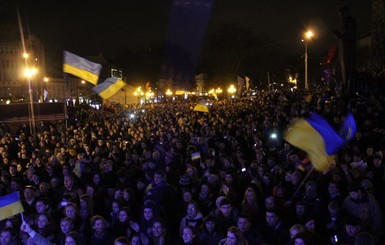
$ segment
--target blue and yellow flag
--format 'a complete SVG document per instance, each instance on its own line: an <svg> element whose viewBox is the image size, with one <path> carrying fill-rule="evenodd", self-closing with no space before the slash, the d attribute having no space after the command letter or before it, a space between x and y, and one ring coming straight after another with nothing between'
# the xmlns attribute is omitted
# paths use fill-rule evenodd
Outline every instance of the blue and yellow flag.
<svg viewBox="0 0 385 245"><path fill-rule="evenodd" d="M306 152L315 169L319 171L324 171L329 168L337 153L348 141L352 139L357 130L353 115L350 112L346 117L341 127L340 132L336 132L332 126L322 117L316 113L312 113L308 119L297 119L293 124L289 126L284 135L285 140L294 146Z"/></svg>
<svg viewBox="0 0 385 245"><path fill-rule="evenodd" d="M201 112L205 113L209 113L209 108L206 104L200 103L198 103L193 109L193 111Z"/></svg>
<svg viewBox="0 0 385 245"><path fill-rule="evenodd" d="M13 192L13 193L0 197L0 221L6 219L24 211L22 204L20 200L20 197L18 192Z"/></svg>
<svg viewBox="0 0 385 245"><path fill-rule="evenodd" d="M114 95L117 92L126 85L125 82L117 78L113 78L112 77L108 78L102 83L98 85L91 89L97 94L104 99L107 99Z"/></svg>
<svg viewBox="0 0 385 245"><path fill-rule="evenodd" d="M64 53L63 72L71 74L91 83L95 85L97 84L97 83L102 66L99 64L92 62L74 54L67 51L64 51Z"/></svg>

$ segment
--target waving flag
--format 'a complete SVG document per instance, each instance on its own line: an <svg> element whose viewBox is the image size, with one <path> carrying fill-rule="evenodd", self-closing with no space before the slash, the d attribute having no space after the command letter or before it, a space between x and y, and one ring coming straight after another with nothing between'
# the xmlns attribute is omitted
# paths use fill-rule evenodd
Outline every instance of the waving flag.
<svg viewBox="0 0 385 245"><path fill-rule="evenodd" d="M0 197L0 221L6 219L24 211L22 204L20 201L20 197L18 192L13 192L13 193Z"/></svg>
<svg viewBox="0 0 385 245"><path fill-rule="evenodd" d="M99 64L92 62L74 54L67 51L64 51L64 55L63 72L71 74L91 83L95 85L96 85L99 77L102 66Z"/></svg>
<svg viewBox="0 0 385 245"><path fill-rule="evenodd" d="M108 78L102 83L98 85L91 89L97 94L104 99L107 99L114 95L117 92L122 88L125 86L125 82L117 78L113 78L112 77Z"/></svg>
<svg viewBox="0 0 385 245"><path fill-rule="evenodd" d="M289 126L284 135L285 140L294 146L306 152L311 162L316 170L321 171L327 170L334 159L339 150L353 137L356 132L356 124L353 116L350 112L345 119L338 134L331 125L322 117L316 113L312 113L308 119L299 119Z"/></svg>
<svg viewBox="0 0 385 245"><path fill-rule="evenodd" d="M200 101L198 104L197 103L193 109L193 111L208 113L209 113L209 107L207 106L205 101L204 100Z"/></svg>

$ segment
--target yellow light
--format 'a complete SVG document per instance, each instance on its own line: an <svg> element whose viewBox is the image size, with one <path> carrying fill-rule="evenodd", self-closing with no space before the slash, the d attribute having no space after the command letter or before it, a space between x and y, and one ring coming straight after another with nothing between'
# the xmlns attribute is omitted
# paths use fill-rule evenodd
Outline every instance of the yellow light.
<svg viewBox="0 0 385 245"><path fill-rule="evenodd" d="M229 92L227 93L234 94L236 91L236 89L234 85L232 84L231 84L227 91Z"/></svg>
<svg viewBox="0 0 385 245"><path fill-rule="evenodd" d="M314 33L310 30L308 30L305 34L305 38L308 40L312 38L314 35Z"/></svg>
<svg viewBox="0 0 385 245"><path fill-rule="evenodd" d="M138 96L138 92L136 90L134 93L134 96Z"/></svg>
<svg viewBox="0 0 385 245"><path fill-rule="evenodd" d="M24 59L28 59L29 55L28 53L23 53L23 57Z"/></svg>
<svg viewBox="0 0 385 245"><path fill-rule="evenodd" d="M37 74L38 70L35 68L26 68L25 71L25 75L28 79L29 78Z"/></svg>
<svg viewBox="0 0 385 245"><path fill-rule="evenodd" d="M208 94L213 94L215 90L213 89L212 89L208 91Z"/></svg>
<svg viewBox="0 0 385 245"><path fill-rule="evenodd" d="M50 81L49 80L49 78L48 77L44 77L43 81L46 82Z"/></svg>
<svg viewBox="0 0 385 245"><path fill-rule="evenodd" d="M221 88L219 86L216 90L216 93L219 94L223 92Z"/></svg>
<svg viewBox="0 0 385 245"><path fill-rule="evenodd" d="M166 94L167 96L171 96L173 94L171 90L169 89L167 89Z"/></svg>
<svg viewBox="0 0 385 245"><path fill-rule="evenodd" d="M81 83L83 84L87 83L83 80L81 80Z"/></svg>

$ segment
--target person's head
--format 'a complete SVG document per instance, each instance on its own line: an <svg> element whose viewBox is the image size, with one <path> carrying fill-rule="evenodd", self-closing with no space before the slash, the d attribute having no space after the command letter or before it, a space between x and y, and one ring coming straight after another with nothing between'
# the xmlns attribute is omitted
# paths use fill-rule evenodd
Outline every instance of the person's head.
<svg viewBox="0 0 385 245"><path fill-rule="evenodd" d="M221 201L219 206L221 207L219 209L220 211L224 217L229 217L231 213L233 208L231 203L229 199L225 198L224 197Z"/></svg>
<svg viewBox="0 0 385 245"><path fill-rule="evenodd" d="M345 218L345 230L348 236L353 237L355 237L361 230L361 220L359 217L352 215L350 215Z"/></svg>
<svg viewBox="0 0 385 245"><path fill-rule="evenodd" d="M48 200L44 198L41 198L37 200L35 204L36 211L38 214L43 213L45 213L49 208Z"/></svg>
<svg viewBox="0 0 385 245"><path fill-rule="evenodd" d="M49 219L47 215L42 213L38 215L37 220L37 227L41 229L42 229L46 228L49 223Z"/></svg>
<svg viewBox="0 0 385 245"><path fill-rule="evenodd" d="M227 233L226 241L226 245L232 245L245 244L245 239L241 231L238 227L234 226L232 226L228 228Z"/></svg>
<svg viewBox="0 0 385 245"><path fill-rule="evenodd" d="M348 190L350 198L354 200L358 200L361 199L362 195L362 190L360 189L362 189L359 183L352 183L348 186Z"/></svg>
<svg viewBox="0 0 385 245"><path fill-rule="evenodd" d="M266 213L266 224L271 227L274 227L277 223L279 220L278 214L277 214L275 210L267 210Z"/></svg>
<svg viewBox="0 0 385 245"><path fill-rule="evenodd" d="M328 204L328 210L330 215L337 215L340 209L340 207L337 201L330 201Z"/></svg>
<svg viewBox="0 0 385 245"><path fill-rule="evenodd" d="M187 226L183 228L183 230L182 237L185 244L189 244L193 243L194 240L196 236L196 229L194 227L190 226Z"/></svg>
<svg viewBox="0 0 385 245"><path fill-rule="evenodd" d="M72 232L73 227L73 223L71 219L66 217L60 220L60 227L63 234L66 234L70 232L71 230Z"/></svg>
<svg viewBox="0 0 385 245"><path fill-rule="evenodd" d="M140 245L142 244L141 235L138 233L134 233L131 237L130 245ZM126 244L122 244L120 245L124 245Z"/></svg>
<svg viewBox="0 0 385 245"><path fill-rule="evenodd" d="M203 224L203 226L209 233L214 232L216 223L215 222L215 217L211 215L209 215L204 219Z"/></svg>
<svg viewBox="0 0 385 245"><path fill-rule="evenodd" d="M191 201L193 202L188 203L187 208L187 216L191 218L195 218L198 214L199 213L199 209L198 205L195 201Z"/></svg>
<svg viewBox="0 0 385 245"><path fill-rule="evenodd" d="M120 209L120 204L117 200L113 200L115 201L112 201L111 206L111 212L114 214L118 214L118 213Z"/></svg>
<svg viewBox="0 0 385 245"><path fill-rule="evenodd" d="M315 219L312 215L310 215L305 219L304 224L304 226L306 231L311 234L315 233L316 226Z"/></svg>
<svg viewBox="0 0 385 245"><path fill-rule="evenodd" d="M131 240L131 243L130 242L126 237L122 236L121 237L117 237L114 241L114 245L128 245L133 244ZM132 239L131 239L132 241L134 237L132 237Z"/></svg>
<svg viewBox="0 0 385 245"><path fill-rule="evenodd" d="M161 185L159 184L165 183L166 179L166 172L161 170L159 170L155 172L154 177L154 183L157 185Z"/></svg>
<svg viewBox="0 0 385 245"><path fill-rule="evenodd" d="M161 236L165 235L166 229L166 225L164 221L160 220L155 220L157 221L154 221L152 228L152 232L154 237L157 238L161 237Z"/></svg>
<svg viewBox="0 0 385 245"><path fill-rule="evenodd" d="M33 186L28 185L28 186L25 187L23 192L24 196L24 198L27 200L25 201L30 201L34 199L35 197L35 192L36 188Z"/></svg>
<svg viewBox="0 0 385 245"><path fill-rule="evenodd" d="M238 217L237 221L237 225L240 230L241 230L243 234L244 233L250 229L251 223L250 216L246 214L240 214Z"/></svg>
<svg viewBox="0 0 385 245"><path fill-rule="evenodd" d="M276 208L276 204L275 199L273 196L267 196L265 199L265 208L268 210L272 210Z"/></svg>
<svg viewBox="0 0 385 245"><path fill-rule="evenodd" d="M16 238L15 232L13 228L11 227L5 227L5 228L1 230L0 235L0 244L3 245L11 245L12 243Z"/></svg>
<svg viewBox="0 0 385 245"><path fill-rule="evenodd" d="M382 154L380 154L376 153L375 155L374 153L373 160L373 164L375 168L380 168L382 165Z"/></svg>
<svg viewBox="0 0 385 245"><path fill-rule="evenodd" d="M71 202L69 202L65 207L64 213L65 211L65 216L71 219L75 219L78 213L78 208L76 204Z"/></svg>
<svg viewBox="0 0 385 245"><path fill-rule="evenodd" d="M128 221L129 219L129 208L127 207L123 208L121 208L118 213L118 218L121 223L124 223Z"/></svg>
<svg viewBox="0 0 385 245"><path fill-rule="evenodd" d="M65 240L65 245L80 245L84 244L82 240L82 238L81 234L75 231L72 231L67 234L66 233Z"/></svg>
<svg viewBox="0 0 385 245"><path fill-rule="evenodd" d="M295 212L297 216L303 216L307 213L306 204L304 202L300 201L298 203L297 201L295 208Z"/></svg>
<svg viewBox="0 0 385 245"><path fill-rule="evenodd" d="M315 181L311 180L310 180L306 182L305 188L305 192L308 197L313 197L317 192L317 185Z"/></svg>
<svg viewBox="0 0 385 245"><path fill-rule="evenodd" d="M244 202L250 203L250 204L255 202L257 201L257 197L256 193L254 189L250 187L248 187L245 192L244 197Z"/></svg>
<svg viewBox="0 0 385 245"><path fill-rule="evenodd" d="M143 210L143 218L148 221L151 221L154 217L154 210L153 205L146 205Z"/></svg>
<svg viewBox="0 0 385 245"><path fill-rule="evenodd" d="M330 195L334 195L338 193L339 192L339 188L337 183L333 181L331 181L330 183L329 181L328 187L328 191Z"/></svg>
<svg viewBox="0 0 385 245"><path fill-rule="evenodd" d="M192 191L188 189L187 189L183 191L182 196L184 202L187 203L191 202L193 199Z"/></svg>
<svg viewBox="0 0 385 245"><path fill-rule="evenodd" d="M65 175L63 179L64 183L64 186L69 190L71 190L74 184L74 178L72 174L69 174Z"/></svg>
<svg viewBox="0 0 385 245"><path fill-rule="evenodd" d="M305 233L301 233L297 235L294 239L294 245L310 245L311 243L309 238L307 234Z"/></svg>
<svg viewBox="0 0 385 245"><path fill-rule="evenodd" d="M300 224L294 224L289 230L291 240L292 239L293 239L299 234L305 233L305 227Z"/></svg>
<svg viewBox="0 0 385 245"><path fill-rule="evenodd" d="M105 219L102 216L98 215L94 215L91 219L91 225L92 229L94 232L99 234L104 232L107 228L107 223Z"/></svg>

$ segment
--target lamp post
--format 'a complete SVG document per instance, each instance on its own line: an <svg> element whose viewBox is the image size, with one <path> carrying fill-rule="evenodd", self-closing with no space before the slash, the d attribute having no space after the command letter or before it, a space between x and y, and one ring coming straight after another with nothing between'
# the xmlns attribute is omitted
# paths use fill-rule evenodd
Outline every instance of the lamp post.
<svg viewBox="0 0 385 245"><path fill-rule="evenodd" d="M308 82L308 41L313 37L314 33L310 30L309 30L305 33L304 38L306 39L302 40L305 42L305 55L304 59L305 65L305 90L307 90L309 89Z"/></svg>
<svg viewBox="0 0 385 245"><path fill-rule="evenodd" d="M28 83L29 102L31 115L30 126L30 133L35 136L36 130L35 117L34 113L33 98L33 93L31 83L31 78L37 73L37 69L27 67L25 70L25 76L27 77Z"/></svg>

